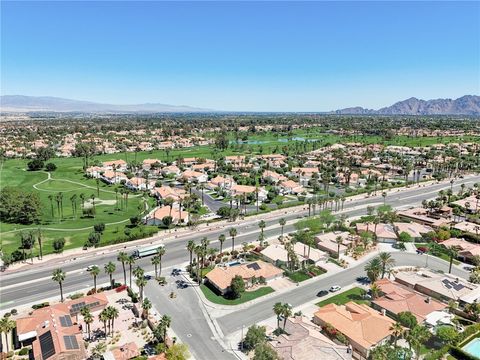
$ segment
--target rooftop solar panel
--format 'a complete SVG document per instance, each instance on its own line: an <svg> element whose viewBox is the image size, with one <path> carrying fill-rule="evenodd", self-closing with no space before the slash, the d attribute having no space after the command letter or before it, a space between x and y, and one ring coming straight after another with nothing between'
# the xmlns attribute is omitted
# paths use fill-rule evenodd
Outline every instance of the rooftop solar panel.
<svg viewBox="0 0 480 360"><path fill-rule="evenodd" d="M49 331L39 336L39 338L42 356L42 359L45 360L54 355L55 353L55 349L53 341L51 332Z"/></svg>
<svg viewBox="0 0 480 360"><path fill-rule="evenodd" d="M260 267L257 263L253 263L248 265L247 264L247 268L249 268L255 270L259 270L260 268Z"/></svg>
<svg viewBox="0 0 480 360"><path fill-rule="evenodd" d="M69 350L75 349L79 349L79 346L77 340L75 336L67 335L69 336L63 336L66 349Z"/></svg>
<svg viewBox="0 0 480 360"><path fill-rule="evenodd" d="M72 325L71 317L68 315L63 316L59 317L60 321L62 327L71 327Z"/></svg>

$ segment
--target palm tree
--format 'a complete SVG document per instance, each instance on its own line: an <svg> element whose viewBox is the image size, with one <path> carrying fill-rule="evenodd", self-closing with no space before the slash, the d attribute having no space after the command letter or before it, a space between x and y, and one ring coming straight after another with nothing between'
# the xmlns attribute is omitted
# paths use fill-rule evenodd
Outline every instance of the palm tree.
<svg viewBox="0 0 480 360"><path fill-rule="evenodd" d="M95 217L96 210L95 209L95 194L93 194L90 196L91 202L92 200L93 216Z"/></svg>
<svg viewBox="0 0 480 360"><path fill-rule="evenodd" d="M163 331L163 338L164 342L166 341L166 337L167 331L171 324L171 317L167 315L163 315L160 321Z"/></svg>
<svg viewBox="0 0 480 360"><path fill-rule="evenodd" d="M283 330L285 330L286 324L287 319L291 316L292 316L292 310L291 306L287 303L286 303L282 305L283 309L282 314L284 322L283 326Z"/></svg>
<svg viewBox="0 0 480 360"><path fill-rule="evenodd" d="M263 238L264 230L265 226L266 228L266 224L264 220L261 220L258 225L261 231L261 234Z"/></svg>
<svg viewBox="0 0 480 360"><path fill-rule="evenodd" d="M1 339L1 333L5 334L6 346L7 354L9 351L9 340L8 335L16 326L16 322L8 317L4 316L0 321L0 341Z"/></svg>
<svg viewBox="0 0 480 360"><path fill-rule="evenodd" d="M116 267L114 263L110 261L104 267L105 273L109 275L110 281L110 286L112 289L114 285L113 282L113 275L116 269Z"/></svg>
<svg viewBox="0 0 480 360"><path fill-rule="evenodd" d="M87 307L83 307L80 312L86 325L88 336L89 340L91 338L90 335L90 325L93 321L94 320L89 308Z"/></svg>
<svg viewBox="0 0 480 360"><path fill-rule="evenodd" d="M132 267L135 263L135 258L131 255L130 255L127 260L126 262L129 266L129 286L131 289L132 285Z"/></svg>
<svg viewBox="0 0 480 360"><path fill-rule="evenodd" d="M51 208L51 215L53 219L54 217L54 212L53 199L53 195L48 195L48 198L50 202Z"/></svg>
<svg viewBox="0 0 480 360"><path fill-rule="evenodd" d="M277 318L277 328L280 328L280 323L281 317L283 313L283 304L280 302L278 302L274 304L273 310Z"/></svg>
<svg viewBox="0 0 480 360"><path fill-rule="evenodd" d="M225 234L220 234L218 239L220 244L220 254L223 253L223 245L226 239L226 238Z"/></svg>
<svg viewBox="0 0 480 360"><path fill-rule="evenodd" d="M284 232L284 227L286 224L286 220L285 218L281 218L280 220L279 218L279 223L281 227L281 237L283 240Z"/></svg>
<svg viewBox="0 0 480 360"><path fill-rule="evenodd" d="M107 345L104 343L106 342L100 342L92 348L92 354L94 357L95 358L102 358L103 354L107 351Z"/></svg>
<svg viewBox="0 0 480 360"><path fill-rule="evenodd" d="M449 257L449 273L451 273L453 262L453 261L458 255L458 248L454 246L450 246L452 247L447 247L447 254Z"/></svg>
<svg viewBox="0 0 480 360"><path fill-rule="evenodd" d="M155 278L159 277L158 276L158 265L161 264L161 259L159 255L155 255L152 259L151 262L153 266L154 264L155 272Z"/></svg>
<svg viewBox="0 0 480 360"><path fill-rule="evenodd" d="M162 256L165 255L166 251L164 246L161 246L157 248L157 256L158 256L160 260L159 267L159 276L161 275L162 267L161 260L162 262Z"/></svg>
<svg viewBox="0 0 480 360"><path fill-rule="evenodd" d="M152 305L151 301L147 298L145 298L142 303L143 315L142 313L143 318L148 319L149 315L149 312L152 307Z"/></svg>
<svg viewBox="0 0 480 360"><path fill-rule="evenodd" d="M129 257L127 253L122 251L118 254L117 260L121 262L122 264L123 273L124 277L124 285L127 285L126 275L126 271L125 264L128 260Z"/></svg>
<svg viewBox="0 0 480 360"><path fill-rule="evenodd" d="M337 245L337 251L338 259L340 259L340 247L343 243L343 239L342 236L337 236L335 239L335 241Z"/></svg>
<svg viewBox="0 0 480 360"><path fill-rule="evenodd" d="M372 298L373 299L374 299L378 298L381 292L381 290L379 286L375 283L372 283L370 287L370 291Z"/></svg>
<svg viewBox="0 0 480 360"><path fill-rule="evenodd" d="M385 274L389 268L394 266L395 265L395 261L389 253L385 252L381 252L378 256L379 259L382 267L382 272L381 277L384 278Z"/></svg>
<svg viewBox="0 0 480 360"><path fill-rule="evenodd" d="M114 323L115 319L119 317L119 312L117 308L113 306L109 306L106 308L107 312L108 318L111 322L111 331L113 334L114 330Z"/></svg>
<svg viewBox="0 0 480 360"><path fill-rule="evenodd" d="M52 274L52 280L58 283L59 285L61 298L61 302L63 302L64 301L63 296L63 289L62 285L66 277L66 275L64 271L62 269L58 268L54 270Z"/></svg>
<svg viewBox="0 0 480 360"><path fill-rule="evenodd" d="M97 276L98 276L100 272L100 268L97 266L95 265L91 267L89 272L92 277L93 277L94 283L94 289L96 293L96 282Z"/></svg>
<svg viewBox="0 0 480 360"><path fill-rule="evenodd" d="M140 295L140 302L143 302L143 290L146 285L147 285L147 280L143 277L139 277L141 278L137 278L135 282L138 287L139 287Z"/></svg>
<svg viewBox="0 0 480 360"><path fill-rule="evenodd" d="M234 250L234 246L235 238L237 234L237 232L236 228L232 228L229 230L229 234L232 240L232 251Z"/></svg>
<svg viewBox="0 0 480 360"><path fill-rule="evenodd" d="M186 247L189 253L190 259L189 264L190 262L190 268L192 265L193 254L196 244L195 246L195 242L193 240L189 240Z"/></svg>
<svg viewBox="0 0 480 360"><path fill-rule="evenodd" d="M413 346L415 350L417 360L418 359L420 358L420 350L423 344L424 344L430 339L432 335L428 329L424 326L420 325L416 325L409 333L409 337L411 342L411 346Z"/></svg>
<svg viewBox="0 0 480 360"><path fill-rule="evenodd" d="M203 253L203 248L201 245L197 245L194 250L196 257L196 270L197 280L199 283L199 285L201 281L200 264L200 259Z"/></svg>
<svg viewBox="0 0 480 360"><path fill-rule="evenodd" d="M382 267L381 263L378 257L375 257L366 264L364 269L366 272L368 277L373 284L379 277L381 273Z"/></svg>
<svg viewBox="0 0 480 360"><path fill-rule="evenodd" d="M99 320L99 321L103 322L104 328L105 339L107 336L107 321L109 321L109 319L108 314L106 309L103 309L98 316Z"/></svg>
<svg viewBox="0 0 480 360"><path fill-rule="evenodd" d="M396 348L398 339L400 336L401 338L404 333L404 329L402 325L399 322L395 322L395 323L391 325L390 329L392 332L393 337L394 335L394 345Z"/></svg>

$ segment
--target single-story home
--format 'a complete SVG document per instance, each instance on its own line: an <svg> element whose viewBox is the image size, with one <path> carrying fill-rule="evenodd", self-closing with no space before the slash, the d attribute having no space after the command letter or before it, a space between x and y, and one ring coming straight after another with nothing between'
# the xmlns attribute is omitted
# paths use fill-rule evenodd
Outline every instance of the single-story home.
<svg viewBox="0 0 480 360"><path fill-rule="evenodd" d="M371 349L379 345L385 344L390 338L392 334L391 328L395 321L383 314L371 308L365 304L358 304L354 302L349 302L344 305L329 304L322 307L314 314L314 323L323 327L328 324L332 326L346 337L352 347L353 351L362 357L367 358Z"/></svg>
<svg viewBox="0 0 480 360"><path fill-rule="evenodd" d="M248 287L251 283L253 277L257 279L262 278L267 282L283 276L283 271L271 264L263 261L256 261L248 264L242 264L231 266L220 266L215 268L206 274L206 279L219 293L224 294L228 291L234 277L238 275L242 277Z"/></svg>

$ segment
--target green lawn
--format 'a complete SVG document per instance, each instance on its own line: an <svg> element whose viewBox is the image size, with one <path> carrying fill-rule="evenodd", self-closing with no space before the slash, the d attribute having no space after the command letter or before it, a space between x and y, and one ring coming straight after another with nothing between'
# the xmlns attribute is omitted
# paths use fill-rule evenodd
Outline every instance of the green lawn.
<svg viewBox="0 0 480 360"><path fill-rule="evenodd" d="M310 276L304 272L302 271L295 271L297 272L292 272L287 275L292 281L297 282L301 282L310 279Z"/></svg>
<svg viewBox="0 0 480 360"><path fill-rule="evenodd" d="M6 253L11 253L20 246L19 229L37 230L41 229L42 234L44 254L52 252L52 243L54 239L62 237L66 240L65 249L80 247L84 245L94 224L101 223L109 224L101 238L101 243L114 241L124 236L125 225L129 223L129 218L139 214L139 207L142 195L130 194L126 205L121 210L117 209L117 199L113 187L101 182L97 185L97 181L85 177L82 168L82 160L78 158L59 158L48 161L57 164L57 170L51 173L52 180L48 180L48 173L41 171L30 172L25 170L27 161L20 159L11 159L4 162L0 172L0 187L11 186L38 194L41 204L42 216L39 224L25 225L4 223L0 223L0 234L2 250ZM95 217L82 217L80 196L82 193L87 202L91 195L95 195ZM56 201L48 199L51 194L54 198L59 193L63 194L63 219L59 214ZM71 199L73 195L77 195L77 214L74 213ZM38 244L35 244L34 254L38 254Z"/></svg>
<svg viewBox="0 0 480 360"><path fill-rule="evenodd" d="M435 256L440 258L448 262L450 261L450 257L447 254L443 253L435 255L429 253L429 255ZM415 243L416 248L423 247L427 247L428 244L426 243ZM453 264L457 265L461 264L461 262L455 259L453 260Z"/></svg>
<svg viewBox="0 0 480 360"><path fill-rule="evenodd" d="M203 293L208 300L214 303L224 305L236 305L244 303L265 295L266 295L271 293L275 291L270 287L262 287L254 291L248 291L244 292L240 298L231 300L232 299L227 299L214 293L207 285L203 284L200 287Z"/></svg>
<svg viewBox="0 0 480 360"><path fill-rule="evenodd" d="M338 305L342 305L348 302L353 301L360 304L365 304L370 305L370 301L364 299L362 295L366 292L363 288L356 287L349 290L339 293L336 295L318 303L316 305L320 307L324 306L331 303L334 303Z"/></svg>

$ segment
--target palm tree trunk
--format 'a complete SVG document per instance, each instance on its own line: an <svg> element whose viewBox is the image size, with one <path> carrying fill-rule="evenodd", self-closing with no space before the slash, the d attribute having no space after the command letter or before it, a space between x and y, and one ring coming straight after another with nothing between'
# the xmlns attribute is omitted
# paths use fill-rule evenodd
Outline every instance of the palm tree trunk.
<svg viewBox="0 0 480 360"><path fill-rule="evenodd" d="M123 272L124 278L124 282L125 286L127 284L126 275L126 270L124 262L122 262Z"/></svg>
<svg viewBox="0 0 480 360"><path fill-rule="evenodd" d="M61 298L61 302L65 301L63 299L63 291L62 284L60 281L59 283Z"/></svg>

